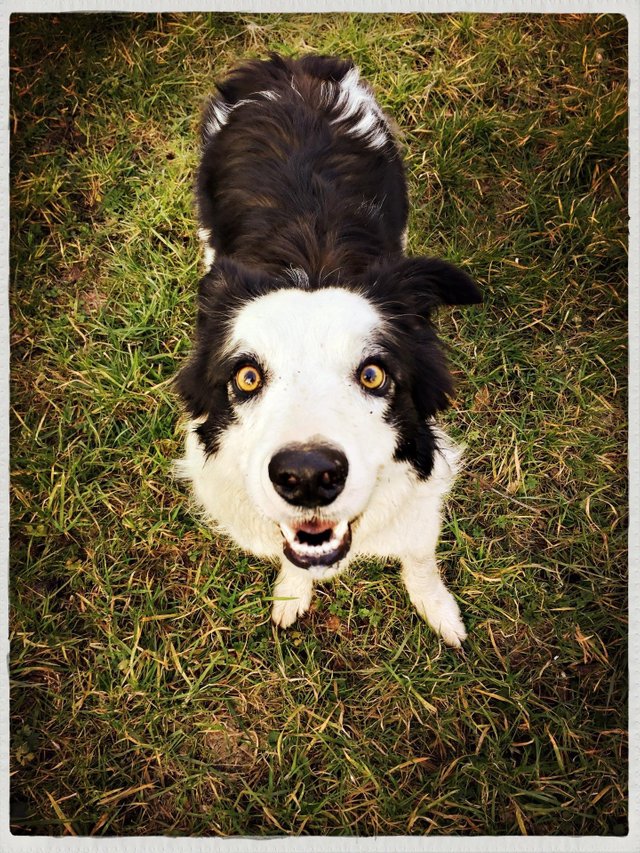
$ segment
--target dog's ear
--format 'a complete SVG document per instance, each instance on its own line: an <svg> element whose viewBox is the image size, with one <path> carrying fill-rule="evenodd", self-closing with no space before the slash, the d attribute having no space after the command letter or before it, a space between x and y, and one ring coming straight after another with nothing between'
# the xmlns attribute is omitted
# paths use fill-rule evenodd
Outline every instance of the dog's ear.
<svg viewBox="0 0 640 853"><path fill-rule="evenodd" d="M367 278L371 293L389 303L399 299L411 306L416 313L427 319L435 309L442 305L462 305L482 302L481 292L470 276L458 267L444 260L423 256L387 262L369 270Z"/></svg>
<svg viewBox="0 0 640 853"><path fill-rule="evenodd" d="M211 302L219 302L227 298L232 298L236 302L257 297L266 293L274 284L273 280L269 275L227 258L222 258L213 265L200 281L198 291L200 309L206 309Z"/></svg>
<svg viewBox="0 0 640 853"><path fill-rule="evenodd" d="M464 305L482 302L482 296L478 287L468 274L450 262L441 259L421 256L403 259L393 267L392 275L399 287L410 294L412 301L421 315L427 316L440 305Z"/></svg>
<svg viewBox="0 0 640 853"><path fill-rule="evenodd" d="M224 397L226 384L215 374L215 366L219 353L224 347L228 332L228 325L238 304L264 294L274 287L274 280L266 274L249 268L225 258L214 264L199 282L198 295L198 311L195 341L191 356L175 377L174 384L178 393L182 398L191 416L197 418L208 412L216 397Z"/></svg>
<svg viewBox="0 0 640 853"><path fill-rule="evenodd" d="M207 367L207 357L205 352L199 348L194 352L189 360L179 371L173 381L174 388L182 399L188 412L192 418L198 418L207 412L210 401L210 397L204 373Z"/></svg>

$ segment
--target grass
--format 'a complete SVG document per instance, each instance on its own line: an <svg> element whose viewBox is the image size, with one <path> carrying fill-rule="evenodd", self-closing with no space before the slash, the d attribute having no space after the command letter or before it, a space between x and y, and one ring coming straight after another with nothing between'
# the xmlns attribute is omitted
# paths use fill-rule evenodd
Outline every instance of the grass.
<svg viewBox="0 0 640 853"><path fill-rule="evenodd" d="M512 834L621 835L626 834L626 505L626 23L619 15L15 15L11 27L11 345L11 590L12 831L21 834L81 835ZM357 61L402 129L412 204L409 251L443 255L472 271L486 294L482 309L443 312L439 322L459 384L455 406L444 420L453 434L468 444L467 468L451 498L439 555L471 631L463 653L446 649L412 611L393 566L362 562L349 576L319 589L312 612L287 633L274 630L268 617L274 569L236 551L202 527L169 470L182 442L171 378L188 351L199 266L192 197L199 109L213 82L242 58L264 56L268 50L348 54Z"/></svg>

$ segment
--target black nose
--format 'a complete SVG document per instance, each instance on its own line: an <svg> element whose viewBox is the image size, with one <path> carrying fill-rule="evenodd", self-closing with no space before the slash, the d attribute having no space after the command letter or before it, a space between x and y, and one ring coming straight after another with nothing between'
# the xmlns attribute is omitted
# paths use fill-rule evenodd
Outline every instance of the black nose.
<svg viewBox="0 0 640 853"><path fill-rule="evenodd" d="M283 448L273 456L268 467L269 476L277 493L290 504L308 508L328 505L343 491L348 472L348 462L344 453L331 445L321 444L293 444Z"/></svg>

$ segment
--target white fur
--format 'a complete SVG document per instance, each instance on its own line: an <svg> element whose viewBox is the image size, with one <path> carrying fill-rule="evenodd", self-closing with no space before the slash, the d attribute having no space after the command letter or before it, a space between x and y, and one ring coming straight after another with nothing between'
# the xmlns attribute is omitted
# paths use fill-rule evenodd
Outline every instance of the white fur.
<svg viewBox="0 0 640 853"><path fill-rule="evenodd" d="M361 118L349 132L366 142L369 147L376 148L384 146L391 136L387 121L371 90L360 78L359 69L355 67L348 71L339 83L322 83L323 99L328 102L335 92L335 85L339 87L337 106L339 114L331 123L338 126L358 112L362 113ZM257 103L255 96L261 96L265 99L275 101L280 100L280 95L274 91L264 90L256 93L254 97L242 99L234 104L229 104L220 99L212 100L205 128L205 139L209 140L226 125L232 112L243 105ZM298 95L302 96L292 78L290 86Z"/></svg>
<svg viewBox="0 0 640 853"><path fill-rule="evenodd" d="M223 126L227 123L232 112L239 107L243 105L257 103L256 98L246 98L240 100L233 104L229 104L219 99L213 100L210 107L210 112L208 120L205 126L205 138L208 140L213 136L218 133ZM254 94L260 96L272 101L277 101L280 96L276 92L265 90Z"/></svg>
<svg viewBox="0 0 640 853"><path fill-rule="evenodd" d="M436 564L435 550L440 530L442 500L455 478L461 451L438 429L439 449L430 478L420 482L409 464L393 460L396 438L393 427L385 421L386 399L365 394L355 380L356 369L372 352L371 335L383 322L376 309L362 296L337 287L313 291L295 288L274 291L243 306L235 317L227 347L228 353L253 353L268 372L264 386L256 398L237 405L235 421L222 433L218 451L207 459L192 422L187 429L185 456L178 465L179 474L191 482L194 495L210 523L236 541L242 548L261 557L279 560L281 567L274 591L273 621L285 628L309 608L314 581L329 579L345 569L352 560L362 555L399 559L402 564L402 577L417 612L452 646L459 646L466 635L456 602L440 578ZM281 525L292 525L306 514L290 506L275 492L268 475L268 464L273 455L286 444L313 440L328 442L342 449L350 464L344 491L319 514L326 520L352 522L352 545L345 559L335 566L300 569L284 558Z"/></svg>
<svg viewBox="0 0 640 853"><path fill-rule="evenodd" d="M209 139L218 132L227 122L233 107L225 102L219 99L212 102L209 116L205 128L205 138Z"/></svg>
<svg viewBox="0 0 640 853"><path fill-rule="evenodd" d="M209 271L215 261L215 250L210 246L211 236L211 232L207 229L201 227L198 231L198 236L202 244L203 250L203 262L205 271Z"/></svg>
<svg viewBox="0 0 640 853"><path fill-rule="evenodd" d="M364 139L371 148L380 148L388 141L390 134L386 120L371 91L360 79L358 69L354 67L340 81L340 90L339 103L340 115L331 122L338 125L362 110L362 116L350 132L355 136Z"/></svg>

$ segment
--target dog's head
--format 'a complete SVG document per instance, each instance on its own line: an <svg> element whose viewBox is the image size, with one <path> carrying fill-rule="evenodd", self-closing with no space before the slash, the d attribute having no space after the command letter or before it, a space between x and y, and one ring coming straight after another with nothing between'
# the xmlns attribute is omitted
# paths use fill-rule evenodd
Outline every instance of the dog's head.
<svg viewBox="0 0 640 853"><path fill-rule="evenodd" d="M376 488L382 486L390 465L410 465L418 479L429 478L437 447L430 419L446 407L453 385L430 318L437 305L479 302L480 292L466 274L447 262L422 257L379 263L350 286L311 286L303 273L275 278L223 259L200 282L196 346L189 362L178 375L177 385L192 418L201 420L197 432L207 455L218 454L227 434L235 435L237 474L255 511L281 528L285 556L293 563L319 574L345 557L351 544L351 526L365 511Z"/></svg>

